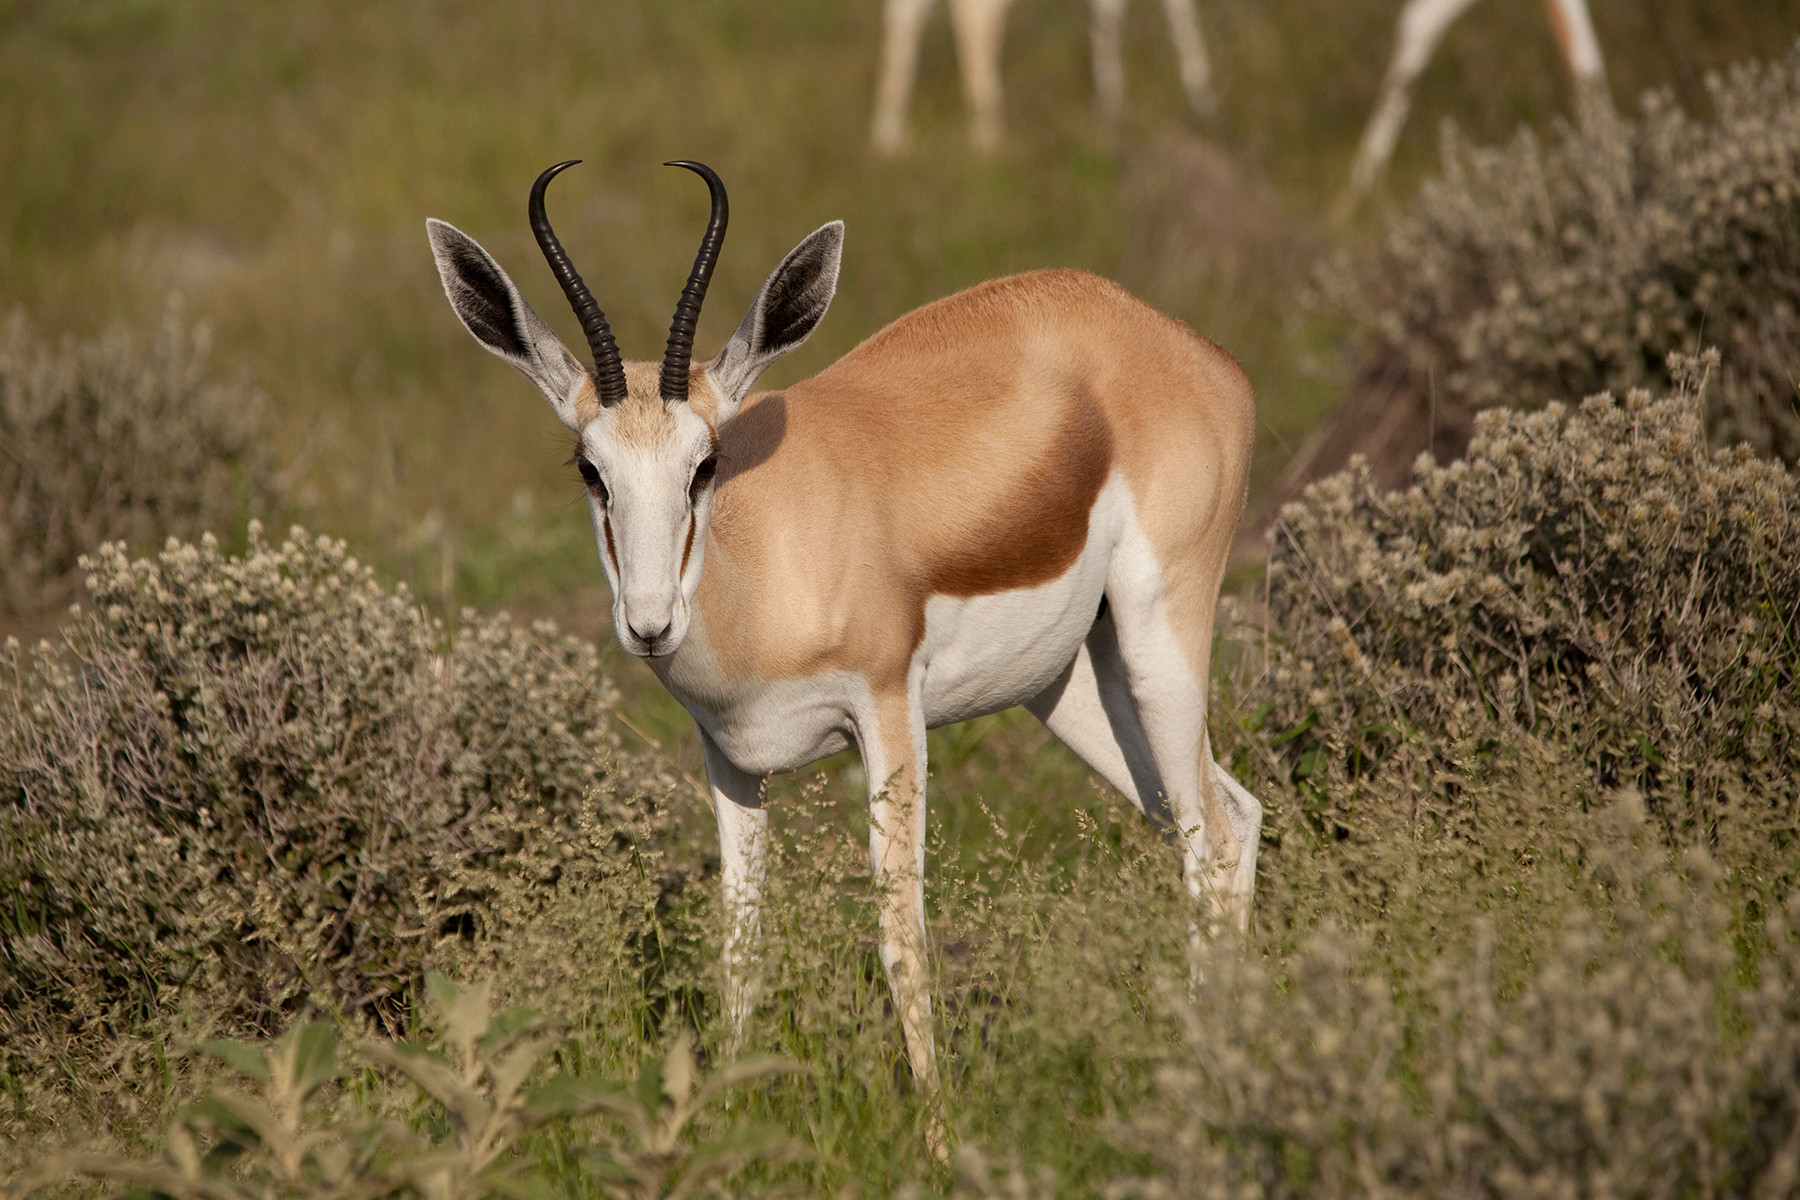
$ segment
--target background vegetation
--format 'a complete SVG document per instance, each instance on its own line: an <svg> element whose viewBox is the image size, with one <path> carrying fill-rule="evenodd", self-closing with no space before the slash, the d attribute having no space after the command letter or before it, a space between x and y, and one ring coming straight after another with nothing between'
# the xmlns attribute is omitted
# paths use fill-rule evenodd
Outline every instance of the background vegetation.
<svg viewBox="0 0 1800 1200"><path fill-rule="evenodd" d="M1513 239L1525 292L1560 267L1559 230L1580 226L1649 250L1705 241L1646 176L1669 237L1609 225L1578 170L1548 223L1513 191L1533 150L1470 151L1406 213L1342 231L1323 224L1390 48L1391 3L1223 0L1202 6L1224 104L1216 126L1187 126L1153 5L1130 17L1131 112L1114 138L1090 123L1082 5L1021 0L1008 46L1011 145L989 161L968 156L942 16L927 46L911 152L886 163L863 151L879 14L874 3L441 5L0 1L0 303L30 310L0 363L7 512L8 629L51 633L76 552L110 537L57 641L0 661L0 1170L39 1160L56 1138L92 1139L96 1155L67 1164L174 1193L236 1161L274 1194L328 1194L351 1168L423 1193L451 1178L479 1125L546 1189L652 1195L725 1163L740 1190L1189 1195L1789 1195L1800 1166L1792 763L1797 560L1792 472L1751 452L1708 448L1704 405L1746 362L1664 361L1713 310L1684 285L1670 292L1678 342L1641 338L1631 305L1523 305L1556 338L1603 313L1645 392L1582 405L1587 375L1549 378L1504 351L1470 359L1469 396L1543 408L1479 421L1465 464L1424 468L1395 496L1346 474L1282 517L1267 579L1246 583L1225 637L1213 737L1270 808L1251 953L1208 956L1194 980L1173 851L1028 721L1006 714L933 734L931 914L955 1167L930 1160L874 949L858 771L847 758L773 789L780 839L751 1044L728 1048L718 1022L712 838L687 721L605 637L605 596L558 425L445 311L419 225L435 214L482 238L570 337L519 217L524 186L546 161L583 155L556 219L632 354L656 350L704 207L664 158L706 158L733 186L733 229L700 342L721 339L779 254L825 218L848 220L846 275L830 321L771 382L801 377L912 305L997 272L1058 262L1108 273L1240 355L1263 401L1257 487L1271 481L1381 341L1381 296L1451 296L1406 329L1406 346L1460 347L1465 298L1496 294L1504 274L1468 231ZM1477 147L1551 128L1565 87L1536 4L1476 6L1425 81L1389 190L1409 196L1449 115ZM1752 57L1778 63L1800 27L1794 4L1593 2L1620 108L1648 86L1711 122L1705 71ZM689 1110L681 1030L707 1070L759 1053L804 1065ZM434 968L563 1017L450 1018L417 990ZM1716 286L1751 297L1792 292L1791 231ZM489 1106L479 1123L427 1086L392 1036L436 1056ZM1794 188L1792 158L1726 156L1713 184ZM661 1151L619 1123L615 1080L633 1080L646 1128L686 1130ZM1346 292L1311 288L1316 261L1340 247L1366 268ZM1777 379L1793 323L1777 311L1752 365ZM1789 409L1761 400L1747 433L1780 450ZM574 1090L502 1094L509 1061ZM1479 221L1433 220L1431 204L1484 191ZM240 1129L251 1100L280 1115L283 1141ZM265 537L249 515L347 538ZM1755 85L1792 107L1792 63ZM159 1183L118 1164L164 1156Z"/></svg>

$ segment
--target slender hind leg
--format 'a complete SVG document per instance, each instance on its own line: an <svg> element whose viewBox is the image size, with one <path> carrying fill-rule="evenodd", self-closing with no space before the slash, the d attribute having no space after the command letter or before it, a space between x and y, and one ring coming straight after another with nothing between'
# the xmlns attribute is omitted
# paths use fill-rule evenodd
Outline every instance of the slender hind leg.
<svg viewBox="0 0 1800 1200"><path fill-rule="evenodd" d="M1162 825L1173 825L1173 818L1164 801L1164 789L1148 739L1143 730L1118 648L1116 632L1109 612L1099 617L1073 661L1055 683L1025 705L1053 734L1148 817Z"/></svg>
<svg viewBox="0 0 1800 1200"><path fill-rule="evenodd" d="M1148 545L1134 537L1121 546L1108 581L1107 597L1117 631L1119 655L1171 809L1184 843L1184 877L1191 893L1210 907L1214 928L1247 928L1254 881L1255 831L1260 825L1260 808L1245 789L1222 786L1211 752L1206 722L1213 623L1222 569L1165 569Z"/></svg>
<svg viewBox="0 0 1800 1200"><path fill-rule="evenodd" d="M1099 618L1071 665L1053 685L1026 705L1058 738L1151 819L1190 831L1196 822L1176 817L1132 688L1131 677L1119 648L1118 633L1109 611ZM1238 864L1222 897L1223 906L1235 915L1241 930L1249 913L1262 814L1259 802L1213 759L1203 733L1199 762L1204 764L1229 829L1237 845ZM1190 835L1183 865L1191 888L1195 884L1193 839Z"/></svg>
<svg viewBox="0 0 1800 1200"><path fill-rule="evenodd" d="M1236 912L1240 914L1240 929L1247 927L1248 916L1251 910L1263 812L1259 801L1214 758L1211 763L1214 782L1227 811L1228 821L1239 844L1241 857L1234 879L1230 898Z"/></svg>

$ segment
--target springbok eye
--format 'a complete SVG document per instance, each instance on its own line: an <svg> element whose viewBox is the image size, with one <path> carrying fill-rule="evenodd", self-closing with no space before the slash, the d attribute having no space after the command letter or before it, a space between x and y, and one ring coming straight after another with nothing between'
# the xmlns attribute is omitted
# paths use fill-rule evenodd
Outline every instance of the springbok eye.
<svg viewBox="0 0 1800 1200"><path fill-rule="evenodd" d="M591 462L584 458L578 457L576 461L577 468L584 482L588 487L598 489L603 502L607 501L608 494L597 469Z"/></svg>
<svg viewBox="0 0 1800 1200"><path fill-rule="evenodd" d="M708 456L698 464L690 489L690 496L695 499L713 479L717 468L717 455L713 454Z"/></svg>

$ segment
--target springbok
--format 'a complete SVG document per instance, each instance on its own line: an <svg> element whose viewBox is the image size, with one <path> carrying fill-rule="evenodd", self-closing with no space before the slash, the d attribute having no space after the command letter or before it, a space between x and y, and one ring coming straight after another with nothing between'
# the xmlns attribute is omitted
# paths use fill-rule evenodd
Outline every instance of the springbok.
<svg viewBox="0 0 1800 1200"><path fill-rule="evenodd" d="M1014 0L948 0L958 63L970 114L969 140L978 150L993 150L1002 142L1004 124L1000 61L1006 12ZM878 153L894 154L906 141L906 115L917 70L919 49L926 21L937 0L886 0L881 66L870 142ZM1115 124L1123 112L1125 91L1121 27L1128 0L1089 0L1096 114L1107 124ZM1162 0L1170 37L1177 56L1178 72L1188 103L1196 115L1209 116L1216 106L1211 84L1211 70L1192 0Z"/></svg>
<svg viewBox="0 0 1800 1200"><path fill-rule="evenodd" d="M1407 0L1398 19L1394 51L1379 96L1359 142L1346 189L1335 204L1337 217L1346 218L1372 189L1391 158L1411 104L1413 89L1451 27L1477 0ZM1000 143L1004 129L1000 63L1005 15L1014 0L948 0L959 68L970 113L969 141L978 149L991 150ZM870 141L877 152L892 155L902 147L924 25L937 0L885 0L883 43ZM1541 0L1577 92L1587 96L1605 96L1605 67L1587 0ZM1127 0L1090 0L1090 27L1097 110L1103 121L1115 122L1123 111L1124 79L1120 31ZM1165 15L1189 105L1198 116L1210 115L1216 107L1208 58L1192 0L1164 0Z"/></svg>
<svg viewBox="0 0 1800 1200"><path fill-rule="evenodd" d="M922 893L927 729L1022 704L1145 814L1171 822L1184 838L1184 879L1216 928L1247 923L1261 819L1260 804L1212 760L1206 722L1211 641L1221 579L1243 504L1256 415L1250 383L1228 353L1109 282L1075 270L1046 270L987 282L901 317L815 377L778 392L750 393L762 371L812 334L835 294L844 230L838 221L819 227L785 257L715 358L692 364L691 339L727 226L727 193L712 169L684 160L710 186L712 213L659 364L623 361L603 313L564 252L544 212L546 185L571 162L546 169L529 192L529 223L587 338L593 368L583 368L480 245L445 222L428 221L429 239L450 304L474 338L535 382L574 437L621 646L644 660L698 724L719 829L726 917L724 1010L733 1031L742 1030L752 999L749 977L765 870L763 780L857 744L869 782L871 866L881 894L880 947L915 1077L928 1094L936 1088Z"/></svg>

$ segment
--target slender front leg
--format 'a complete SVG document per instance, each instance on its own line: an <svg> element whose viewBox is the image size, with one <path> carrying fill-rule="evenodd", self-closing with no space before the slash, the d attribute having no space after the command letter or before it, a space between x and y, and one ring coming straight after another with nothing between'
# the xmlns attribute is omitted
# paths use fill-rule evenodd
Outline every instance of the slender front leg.
<svg viewBox="0 0 1800 1200"><path fill-rule="evenodd" d="M907 693L875 697L876 711L859 724L858 737L870 791L870 852L875 884L881 896L880 953L902 1024L910 1065L922 1092L933 1096L938 1083L932 1028L923 902L924 839L926 822L925 790L925 731L923 713Z"/></svg>
<svg viewBox="0 0 1800 1200"><path fill-rule="evenodd" d="M705 761L719 833L723 883L725 927L722 960L724 979L724 1010L728 1025L728 1046L733 1053L741 1045L745 1027L754 1003L754 979L762 894L766 870L768 816L762 805L763 779L740 771L702 730Z"/></svg>

